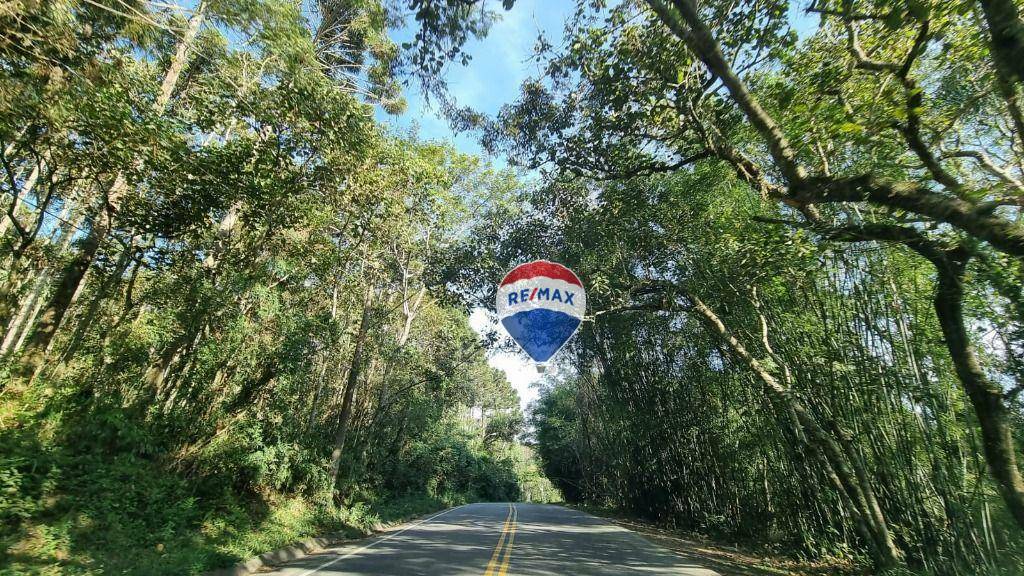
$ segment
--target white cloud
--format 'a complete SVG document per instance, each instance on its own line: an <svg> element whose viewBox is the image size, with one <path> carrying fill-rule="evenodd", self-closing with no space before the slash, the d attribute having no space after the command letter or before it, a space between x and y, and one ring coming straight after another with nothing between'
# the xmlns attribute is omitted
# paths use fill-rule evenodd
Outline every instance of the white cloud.
<svg viewBox="0 0 1024 576"><path fill-rule="evenodd" d="M538 389L533 385L540 381L542 374L538 372L535 364L524 354L519 352L513 353L497 350L493 350L488 353L488 362L492 367L502 370L519 395L521 407L525 410L526 406L538 397ZM483 308L475 308L470 315L470 326L481 335L496 330L505 335L504 331Z"/></svg>
<svg viewBox="0 0 1024 576"><path fill-rule="evenodd" d="M484 40L472 40L466 48L473 57L468 66L452 63L445 67L446 81L458 104L492 115L504 104L514 101L525 78L536 71L536 63L529 61L537 35L543 29L554 41L560 38L563 23L576 5L571 2L552 2L548 0L518 0L511 11L500 10L501 16ZM416 122L420 138L452 141L458 150L465 153L480 154L482 149L473 134L454 135L437 108L428 107L417 86L412 86L406 93L409 106L407 112L399 117L387 117L378 110L378 119L400 129L407 129ZM535 364L522 352L510 352L511 346L503 346L488 352L488 364L503 371L519 395L523 409L538 396L537 384L543 375L538 372ZM471 325L480 335L497 330L509 343L508 335L483 308L473 309L470 319ZM507 166L507 159L500 157L490 159L499 167ZM547 370L557 371L552 363Z"/></svg>

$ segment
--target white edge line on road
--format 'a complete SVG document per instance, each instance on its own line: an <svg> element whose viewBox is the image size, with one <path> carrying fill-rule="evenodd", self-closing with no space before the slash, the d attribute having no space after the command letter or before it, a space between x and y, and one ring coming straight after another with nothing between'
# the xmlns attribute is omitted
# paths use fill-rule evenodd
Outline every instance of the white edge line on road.
<svg viewBox="0 0 1024 576"><path fill-rule="evenodd" d="M406 531L437 518L462 507L458 506L446 510L421 520L398 531L389 534L359 548L337 557L311 570L302 573L298 576L309 576L323 569L340 561L374 546L389 539L399 535Z"/></svg>

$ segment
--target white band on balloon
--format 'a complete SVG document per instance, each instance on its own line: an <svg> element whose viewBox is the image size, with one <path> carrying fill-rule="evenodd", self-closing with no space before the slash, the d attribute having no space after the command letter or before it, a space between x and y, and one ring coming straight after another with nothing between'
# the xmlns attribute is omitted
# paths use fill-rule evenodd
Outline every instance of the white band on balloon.
<svg viewBox="0 0 1024 576"><path fill-rule="evenodd" d="M582 320L586 309L586 298L584 290L579 286L565 281L541 276L536 277L521 280L499 287L496 299L496 309L499 319L527 310L544 309L563 312Z"/></svg>

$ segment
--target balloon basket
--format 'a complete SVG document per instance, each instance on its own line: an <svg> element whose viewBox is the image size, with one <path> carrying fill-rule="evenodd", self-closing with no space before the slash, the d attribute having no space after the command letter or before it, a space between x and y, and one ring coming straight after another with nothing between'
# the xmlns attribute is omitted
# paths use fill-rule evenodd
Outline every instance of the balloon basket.
<svg viewBox="0 0 1024 576"><path fill-rule="evenodd" d="M547 368L547 365L543 363L537 363L535 365L538 373L542 374L546 372Z"/></svg>

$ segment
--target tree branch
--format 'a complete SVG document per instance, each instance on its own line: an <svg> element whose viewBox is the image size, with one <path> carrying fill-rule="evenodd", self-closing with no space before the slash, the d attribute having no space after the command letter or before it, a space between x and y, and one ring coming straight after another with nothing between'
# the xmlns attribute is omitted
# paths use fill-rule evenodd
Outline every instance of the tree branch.
<svg viewBox="0 0 1024 576"><path fill-rule="evenodd" d="M943 155L944 158L970 158L975 160L991 174L995 176L1021 193L1024 193L1024 184L1005 169L998 166L993 161L985 152L972 150L957 150Z"/></svg>
<svg viewBox="0 0 1024 576"><path fill-rule="evenodd" d="M809 178L805 186L794 191L797 198L812 202L860 202L865 201L930 217L936 221L949 224L961 229L977 238L988 242L1001 251L1014 256L1024 256L1024 228L1014 223L986 212L980 207L958 198L934 193L932 190L914 183L895 181L867 174L858 176L839 178Z"/></svg>
<svg viewBox="0 0 1024 576"><path fill-rule="evenodd" d="M703 21L693 0L671 0L676 10L672 10L661 0L647 0L650 6L669 29L718 77L754 127L764 138L771 154L785 177L791 182L801 182L807 177L806 170L797 162L797 153L773 118L767 113L727 62L718 44Z"/></svg>

